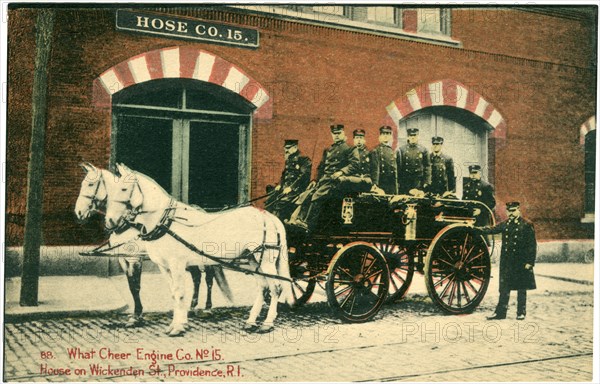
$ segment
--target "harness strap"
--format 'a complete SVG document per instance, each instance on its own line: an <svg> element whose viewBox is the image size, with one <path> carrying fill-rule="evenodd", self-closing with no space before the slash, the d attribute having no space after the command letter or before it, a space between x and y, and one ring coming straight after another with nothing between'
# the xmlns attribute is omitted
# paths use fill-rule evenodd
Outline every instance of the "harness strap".
<svg viewBox="0 0 600 384"><path fill-rule="evenodd" d="M187 248L193 252L199 255L207 258L215 262L225 268L240 272L247 274L253 274L284 281L289 282L293 282L293 280L281 276L264 273L258 271L254 271L242 268L232 263L225 261L221 258L207 254L192 244L188 242L175 233L169 228L165 228L164 231Z"/></svg>

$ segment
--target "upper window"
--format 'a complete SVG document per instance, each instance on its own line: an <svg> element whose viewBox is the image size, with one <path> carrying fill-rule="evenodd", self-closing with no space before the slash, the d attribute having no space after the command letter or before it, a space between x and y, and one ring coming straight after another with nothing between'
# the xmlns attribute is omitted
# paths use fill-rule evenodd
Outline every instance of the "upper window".
<svg viewBox="0 0 600 384"><path fill-rule="evenodd" d="M367 20L370 22L381 23L386 24L399 25L401 19L400 14L400 10L395 7L389 6L376 6L372 7L367 7Z"/></svg>
<svg viewBox="0 0 600 384"><path fill-rule="evenodd" d="M314 6L313 9L314 12L324 13L341 16L346 16L345 7L341 5L335 5L333 6Z"/></svg>
<svg viewBox="0 0 600 384"><path fill-rule="evenodd" d="M441 10L438 8L420 8L417 12L417 32L434 33L442 33Z"/></svg>

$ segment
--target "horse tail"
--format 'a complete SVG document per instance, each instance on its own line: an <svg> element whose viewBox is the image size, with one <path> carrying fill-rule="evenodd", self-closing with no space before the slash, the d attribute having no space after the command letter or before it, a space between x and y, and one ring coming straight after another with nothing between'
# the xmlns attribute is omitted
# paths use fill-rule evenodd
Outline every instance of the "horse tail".
<svg viewBox="0 0 600 384"><path fill-rule="evenodd" d="M273 216L273 220L275 224L276 232L280 242L279 255L276 262L277 274L281 277L289 279L291 282L281 281L282 292L280 297L282 301L290 305L294 304L289 264L287 240L285 228L282 222L277 217Z"/></svg>
<svg viewBox="0 0 600 384"><path fill-rule="evenodd" d="M222 267L218 266L212 266L215 280L220 289L229 302L233 302L233 296L232 292L230 288Z"/></svg>

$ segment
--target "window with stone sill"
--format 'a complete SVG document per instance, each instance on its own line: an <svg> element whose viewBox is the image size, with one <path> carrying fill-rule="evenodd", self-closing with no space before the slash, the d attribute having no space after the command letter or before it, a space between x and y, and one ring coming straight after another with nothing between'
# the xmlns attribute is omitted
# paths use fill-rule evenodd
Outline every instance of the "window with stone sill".
<svg viewBox="0 0 600 384"><path fill-rule="evenodd" d="M375 6L371 7L367 7L367 21L371 23L381 24L386 25L401 26L401 10L396 7L390 6Z"/></svg>
<svg viewBox="0 0 600 384"><path fill-rule="evenodd" d="M449 9L433 8L419 8L417 11L417 32L432 34L439 34L450 35L450 17L451 13Z"/></svg>

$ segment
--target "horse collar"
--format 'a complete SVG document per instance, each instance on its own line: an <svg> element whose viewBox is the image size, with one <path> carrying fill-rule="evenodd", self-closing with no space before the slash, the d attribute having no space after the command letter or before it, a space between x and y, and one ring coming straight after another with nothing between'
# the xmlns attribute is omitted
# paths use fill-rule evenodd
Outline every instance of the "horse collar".
<svg viewBox="0 0 600 384"><path fill-rule="evenodd" d="M154 228L154 229L147 233L144 233L145 229L144 226L140 232L140 237L142 240L149 241L157 240L166 234L170 227L174 219L174 215L176 208L176 202L174 198L171 198L169 202L169 206L165 209L158 224Z"/></svg>

